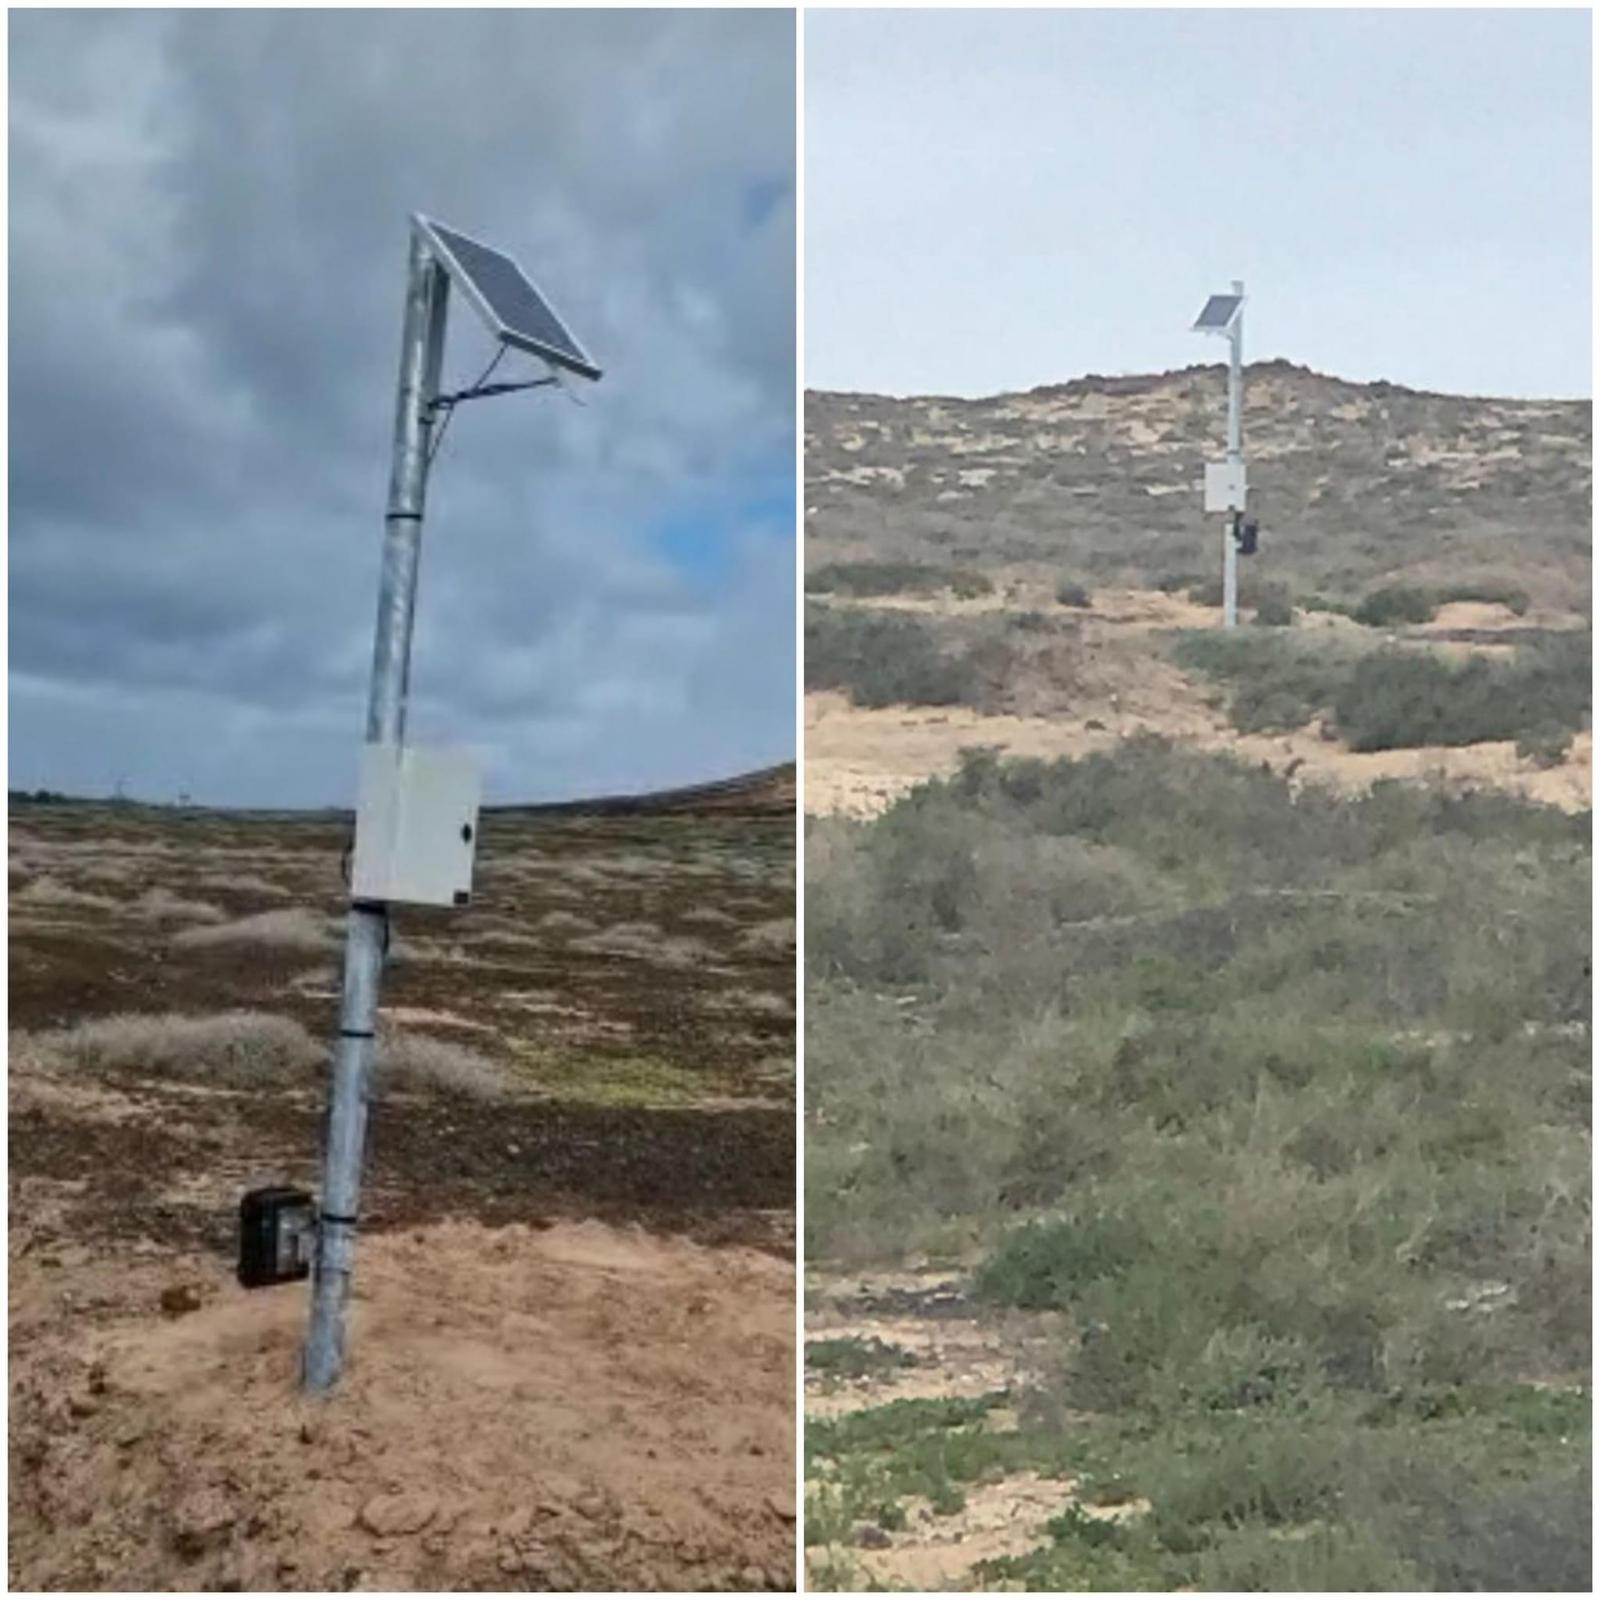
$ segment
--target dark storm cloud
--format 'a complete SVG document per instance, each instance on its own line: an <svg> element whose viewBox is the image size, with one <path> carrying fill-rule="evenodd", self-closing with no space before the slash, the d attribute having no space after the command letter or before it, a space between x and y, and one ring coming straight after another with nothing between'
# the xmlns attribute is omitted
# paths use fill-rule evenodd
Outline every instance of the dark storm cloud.
<svg viewBox="0 0 1600 1600"><path fill-rule="evenodd" d="M242 12L14 13L11 22L11 781L103 789L119 775L159 796L183 788L224 800L319 800L347 793L368 655L409 213L417 209L504 244L530 267L608 371L580 406L553 393L465 407L453 425L431 493L415 677L415 736L483 745L496 793L539 794L688 779L792 753L792 526L770 512L793 484L793 20L776 12ZM469 309L453 303L447 382L465 384L493 351ZM653 534L703 513L707 561Z"/></svg>

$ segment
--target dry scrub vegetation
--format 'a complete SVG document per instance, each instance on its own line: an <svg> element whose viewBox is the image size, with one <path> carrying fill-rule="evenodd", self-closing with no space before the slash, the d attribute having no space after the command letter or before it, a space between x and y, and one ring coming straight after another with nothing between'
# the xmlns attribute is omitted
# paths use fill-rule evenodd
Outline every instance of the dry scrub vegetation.
<svg viewBox="0 0 1600 1600"><path fill-rule="evenodd" d="M1053 1352L1005 1393L899 1401L808 1426L812 1570L824 1587L858 1581L866 1547L905 1538L906 1518L955 1516L974 1486L1035 1472L1060 1482L1059 1516L1033 1516L1034 1546L990 1560L967 1579L1044 1589L1587 1589L1589 1568L1590 1158L1589 821L1499 795L1384 784L1355 799L1146 738L1078 761L1005 761L974 753L951 780L926 783L874 821L814 820L807 833L807 1257L836 1276L908 1258L947 1263L960 1295L938 1315L1054 1319Z"/></svg>
<svg viewBox="0 0 1600 1600"><path fill-rule="evenodd" d="M291 1018L257 1012L237 1011L210 1016L123 1014L87 1020L65 1029L16 1037L16 1044L52 1064L94 1072L114 1072L190 1081L217 1087L311 1089L321 1086L328 1047ZM489 1099L507 1092L507 1074L481 1054L449 1040L400 1030L387 1030L378 1038L374 1091L380 1094L391 1088L440 1089Z"/></svg>

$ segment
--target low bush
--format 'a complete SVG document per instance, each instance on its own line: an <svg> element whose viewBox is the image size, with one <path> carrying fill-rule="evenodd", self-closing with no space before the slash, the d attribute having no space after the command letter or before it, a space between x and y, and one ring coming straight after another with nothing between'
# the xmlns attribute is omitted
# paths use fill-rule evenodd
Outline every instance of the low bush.
<svg viewBox="0 0 1600 1600"><path fill-rule="evenodd" d="M1370 592L1350 613L1354 620L1368 627L1390 627L1400 625L1425 623L1431 620L1436 610L1437 602L1432 591L1420 587L1405 585L1389 585Z"/></svg>
<svg viewBox="0 0 1600 1600"><path fill-rule="evenodd" d="M975 598L993 592L993 582L984 574L972 570L944 568L916 562L892 562L863 560L825 564L806 574L805 587L808 593L849 595L866 599L903 594L931 594L948 591L960 598Z"/></svg>
<svg viewBox="0 0 1600 1600"><path fill-rule="evenodd" d="M832 1378L848 1380L874 1376L916 1366L918 1360L909 1350L876 1338L842 1337L807 1341L805 1345L805 1364L807 1371Z"/></svg>
<svg viewBox="0 0 1600 1600"><path fill-rule="evenodd" d="M1517 754L1543 768L1559 766L1565 760L1574 736L1573 728L1554 722L1543 722L1517 736Z"/></svg>
<svg viewBox="0 0 1600 1600"><path fill-rule="evenodd" d="M1067 607L1082 609L1092 608L1092 597L1088 589L1080 583L1072 581L1063 581L1057 585L1055 597L1058 604Z"/></svg>
<svg viewBox="0 0 1600 1600"><path fill-rule="evenodd" d="M1294 619L1294 608L1288 590L1280 585L1263 587L1256 600L1253 622L1258 626L1275 627L1292 626Z"/></svg>
<svg viewBox="0 0 1600 1600"><path fill-rule="evenodd" d="M1172 644L1173 658L1185 669L1202 672L1229 685L1229 719L1240 732L1290 731L1324 715L1355 751L1518 740L1529 758L1558 763L1573 735L1588 722L1590 708L1590 636L1586 631L1554 634L1519 648L1509 663L1477 656L1459 664L1417 649L1390 648L1373 651L1328 638L1199 631L1180 634Z"/></svg>
<svg viewBox="0 0 1600 1600"><path fill-rule="evenodd" d="M945 630L919 616L817 607L807 617L805 635L806 688L844 690L856 704L867 707L897 705L953 705L992 706L1003 687L1013 656L1000 630L965 644L945 645Z"/></svg>
<svg viewBox="0 0 1600 1600"><path fill-rule="evenodd" d="M1384 651L1358 659L1332 701L1339 731L1353 750L1367 751L1430 745L1450 746L1519 739L1538 731L1540 746L1547 749L1555 731L1576 732L1588 717L1590 682L1588 636L1552 641L1520 651L1510 664L1475 657L1459 665L1416 652Z"/></svg>
<svg viewBox="0 0 1600 1600"><path fill-rule="evenodd" d="M1340 647L1327 641L1213 630L1182 633L1173 644L1173 656L1179 665L1222 681L1230 687L1229 717L1240 732L1291 731L1306 725L1331 704L1343 680L1349 655Z"/></svg>

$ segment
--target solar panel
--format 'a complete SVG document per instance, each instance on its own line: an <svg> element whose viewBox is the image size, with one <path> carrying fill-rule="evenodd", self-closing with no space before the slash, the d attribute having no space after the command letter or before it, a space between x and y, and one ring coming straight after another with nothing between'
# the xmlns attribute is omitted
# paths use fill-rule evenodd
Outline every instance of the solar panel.
<svg viewBox="0 0 1600 1600"><path fill-rule="evenodd" d="M1194 325L1195 330L1224 330L1228 327L1242 302L1242 296L1235 294L1215 294L1210 296Z"/></svg>
<svg viewBox="0 0 1600 1600"><path fill-rule="evenodd" d="M488 324L492 332L505 343L591 379L600 379L601 373L547 301L510 256L421 216L413 219L455 283Z"/></svg>

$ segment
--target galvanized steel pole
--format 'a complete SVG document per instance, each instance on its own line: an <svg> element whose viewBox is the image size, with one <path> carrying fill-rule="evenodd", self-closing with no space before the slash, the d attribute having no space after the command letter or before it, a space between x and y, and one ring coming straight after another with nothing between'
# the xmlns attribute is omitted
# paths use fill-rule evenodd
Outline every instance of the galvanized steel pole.
<svg viewBox="0 0 1600 1600"><path fill-rule="evenodd" d="M330 1390L341 1375L360 1194L369 1087L387 929L387 909L383 904L353 900L349 910L339 1032L333 1054L309 1329L303 1356L303 1386L314 1394ZM366 743L401 744L404 737L411 643L429 455L433 431L432 402L438 394L448 298L448 276L414 231L411 241L391 473L373 661L365 735Z"/></svg>
<svg viewBox="0 0 1600 1600"><path fill-rule="evenodd" d="M1242 299L1229 330L1229 347L1227 460L1236 470L1242 462L1242 332L1244 283L1234 279L1231 290ZM1223 525L1223 626L1232 629L1237 623L1237 569L1238 555L1236 533L1244 511L1241 505Z"/></svg>

